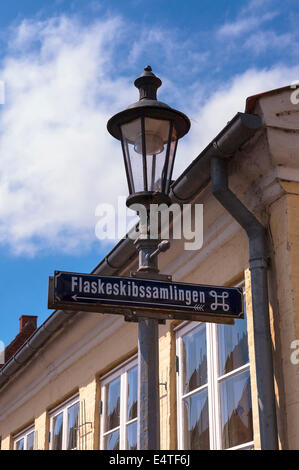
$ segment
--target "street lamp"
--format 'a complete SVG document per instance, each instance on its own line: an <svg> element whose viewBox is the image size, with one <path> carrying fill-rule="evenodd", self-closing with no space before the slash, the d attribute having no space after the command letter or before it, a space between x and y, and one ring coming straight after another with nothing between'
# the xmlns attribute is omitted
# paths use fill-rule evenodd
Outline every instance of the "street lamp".
<svg viewBox="0 0 299 470"><path fill-rule="evenodd" d="M184 136L189 131L190 122L187 116L164 103L157 100L157 90L162 84L161 80L152 73L151 67L147 66L141 76L135 80L134 84L139 89L140 97L138 101L112 117L108 122L107 127L110 134L121 141L129 190L129 196L127 200L127 206L138 203L148 206L154 203L170 203L169 192L174 162L178 139Z"/></svg>
<svg viewBox="0 0 299 470"><path fill-rule="evenodd" d="M146 220L140 222L139 236L135 242L136 247L139 253L139 267L137 272L130 274L134 277L161 280L170 280L171 276L159 274L157 263L157 257L159 253L168 249L170 242L151 239L149 223L149 213L152 204L170 204L169 192L178 140L188 132L190 127L190 122L187 116L180 112L157 100L157 90L162 84L161 80L152 73L151 67L147 66L141 76L135 80L134 84L139 89L140 95L139 101L113 116L107 123L107 128L111 135L121 141L129 190L129 195L127 199L127 206L136 210L136 203L146 208ZM139 318L138 335L138 429L137 434L138 446L140 450L152 449L157 451L160 447L159 360L158 345L158 320L147 315L143 318Z"/></svg>

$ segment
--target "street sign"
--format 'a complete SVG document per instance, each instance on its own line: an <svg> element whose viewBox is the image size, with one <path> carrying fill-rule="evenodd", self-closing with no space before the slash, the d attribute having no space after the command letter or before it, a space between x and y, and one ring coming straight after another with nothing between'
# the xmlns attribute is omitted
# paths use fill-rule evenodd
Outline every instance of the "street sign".
<svg viewBox="0 0 299 470"><path fill-rule="evenodd" d="M243 311L243 297L241 288L231 287L224 287L175 282L122 277L109 277L87 274L55 271L54 277L50 279L48 308L59 308L72 311L89 311L94 312L124 314L129 319L147 316L151 318L195 320L225 323L233 323L233 319L244 318Z"/></svg>

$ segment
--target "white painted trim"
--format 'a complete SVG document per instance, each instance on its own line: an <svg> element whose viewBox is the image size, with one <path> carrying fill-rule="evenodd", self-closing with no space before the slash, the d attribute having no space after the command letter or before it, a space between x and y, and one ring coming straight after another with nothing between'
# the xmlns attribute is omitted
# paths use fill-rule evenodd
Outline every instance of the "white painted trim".
<svg viewBox="0 0 299 470"><path fill-rule="evenodd" d="M207 324L196 322L188 322L184 325L180 325L181 329L177 333L177 338L176 342L177 348L176 353L179 359L179 372L176 373L177 381L176 380L177 388L177 407L178 445L179 450L185 450L184 435L180 430L183 430L185 426L184 420L183 403L183 399L189 396L191 396L198 391L209 390L208 384L209 382L209 374L207 378L207 383L200 387L185 394L183 392L183 383L180 379L183 373L183 342L182 338L185 334L190 332L195 329L201 324L205 325L206 332L207 330Z"/></svg>
<svg viewBox="0 0 299 470"><path fill-rule="evenodd" d="M127 417L128 395L127 391L128 377L128 372L132 369L138 366L137 354L133 356L133 357L127 360L116 368L111 371L101 378L101 398L103 405L102 413L100 419L100 449L105 450L104 440L106 436L118 430L119 430L119 444L120 450L126 450L127 426L130 424L138 420L138 417L127 421ZM107 411L106 392L106 386L118 378L120 378L120 424L113 429L109 429L109 431L105 431L105 423Z"/></svg>
<svg viewBox="0 0 299 470"><path fill-rule="evenodd" d="M193 395L202 391L208 387L208 382L203 385L185 394L182 394L181 397L183 399L187 398Z"/></svg>
<svg viewBox="0 0 299 470"><path fill-rule="evenodd" d="M234 376L235 375L244 371L248 369L250 364L249 362L245 364L236 369L234 369L231 371L221 376L218 376L218 381L219 383Z"/></svg>
<svg viewBox="0 0 299 470"><path fill-rule="evenodd" d="M17 434L13 436L13 442L14 440L13 447L15 451L16 449L17 444L20 440L24 439L24 449L22 450L27 450L27 441L28 437L31 433L35 433L35 428L34 424L32 425L27 427ZM35 438L34 440L34 445L35 443Z"/></svg>
<svg viewBox="0 0 299 470"><path fill-rule="evenodd" d="M226 374L219 376L219 360L218 329L219 325L211 323L206 323L207 364L208 378L208 383L183 395L183 382L181 378L183 377L182 360L183 356L182 352L183 336L201 325L199 322L184 322L173 329L176 331L176 353L179 358L179 372L176 374L177 378L177 407L178 445L178 449L184 450L184 437L183 432L184 426L183 399L208 388L209 410L209 427L210 449L222 449L220 394L219 387L223 381L248 370L250 374L249 362ZM253 443L247 442L231 449L235 449L250 448ZM244 287L244 279L235 286L238 287Z"/></svg>
<svg viewBox="0 0 299 470"><path fill-rule="evenodd" d="M188 321L183 321L183 322L173 328L173 331L176 332L178 331L185 326L191 322Z"/></svg>
<svg viewBox="0 0 299 470"><path fill-rule="evenodd" d="M54 418L60 414L63 413L62 436L62 450L66 450L68 444L67 440L68 418L68 409L77 403L79 403L79 395L77 394L55 408L49 413L50 421L50 438L49 449L53 451L53 446L54 424Z"/></svg>
<svg viewBox="0 0 299 470"><path fill-rule="evenodd" d="M59 414L60 411L66 407L68 407L78 401L79 401L79 393L76 393L71 397L48 411L50 417L51 417L57 414Z"/></svg>
<svg viewBox="0 0 299 470"><path fill-rule="evenodd" d="M138 358L138 354L135 354L129 358L125 361L118 365L117 367L113 368L113 370L106 373L102 376L100 377L100 381L102 382L106 382L107 379L111 378L112 374L113 376L117 376L119 370L124 369L128 363L129 364L130 364L136 360L136 362ZM111 381L110 379L109 382Z"/></svg>
<svg viewBox="0 0 299 470"><path fill-rule="evenodd" d="M254 441L251 441L246 443L230 448L224 450L252 450L254 446Z"/></svg>
<svg viewBox="0 0 299 470"><path fill-rule="evenodd" d="M209 378L208 399L209 397L209 421L210 442L210 448L214 449L218 449L218 430L217 425L218 411L217 406L218 404L215 398L215 394L217 393L217 387L215 387L215 372L216 374L215 366L218 360L216 344L215 339L215 324L210 323L207 327L207 362ZM210 425L210 423L215 423L216 426Z"/></svg>
<svg viewBox="0 0 299 470"><path fill-rule="evenodd" d="M219 388L217 381L218 376L219 372L219 354L218 331L218 325L214 324L213 327L213 351L214 355L213 370L213 392L215 412L215 449L222 449L221 422L221 408Z"/></svg>

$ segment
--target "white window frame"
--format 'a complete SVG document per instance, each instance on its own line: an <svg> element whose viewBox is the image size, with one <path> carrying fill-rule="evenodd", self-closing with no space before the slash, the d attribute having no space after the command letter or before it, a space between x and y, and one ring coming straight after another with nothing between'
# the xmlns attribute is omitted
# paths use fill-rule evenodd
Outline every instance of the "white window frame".
<svg viewBox="0 0 299 470"><path fill-rule="evenodd" d="M179 364L179 369L176 374L177 378L177 404L178 450L184 450L184 436L183 431L184 427L183 398L189 394L182 395L182 357L183 359L182 348L183 344L182 337L186 334L199 327L200 324L204 324L206 328L207 360L207 384L191 392L190 395L208 387L209 415L209 428L210 450L222 450L221 421L220 384L226 378L232 377L240 372L248 370L250 374L250 362L226 374L219 376L218 351L218 324L214 323L188 322L184 322L175 329L177 335L176 344L176 348ZM254 445L253 440L226 450L233 450L252 449ZM238 287L244 287L244 281L235 286Z"/></svg>
<svg viewBox="0 0 299 470"><path fill-rule="evenodd" d="M127 388L127 380L128 378L127 373L132 369L138 367L137 354L134 357L126 361L101 378L101 408L100 431L100 449L105 451L105 436L119 429L119 450L126 450L127 426L132 423L138 422L138 416L130 421L127 421L127 403L128 399ZM106 394L106 386L120 376L120 425L115 428L105 432L105 421L107 409Z"/></svg>
<svg viewBox="0 0 299 470"><path fill-rule="evenodd" d="M14 449L15 451L17 447L17 443L22 439L24 439L24 446L23 450L27 450L27 440L29 435L33 432L34 434L34 441L33 450L35 447L35 428L34 424L26 428L14 436Z"/></svg>
<svg viewBox="0 0 299 470"><path fill-rule="evenodd" d="M63 421L62 444L62 450L67 450L67 446L68 444L67 440L68 418L68 409L72 406L77 403L79 404L79 393L67 400L54 409L49 413L50 419L50 438L49 449L54 451L53 447L54 439L53 441L54 431L54 418L61 413L63 413ZM78 442L77 447L78 449ZM79 440L79 435L78 438Z"/></svg>

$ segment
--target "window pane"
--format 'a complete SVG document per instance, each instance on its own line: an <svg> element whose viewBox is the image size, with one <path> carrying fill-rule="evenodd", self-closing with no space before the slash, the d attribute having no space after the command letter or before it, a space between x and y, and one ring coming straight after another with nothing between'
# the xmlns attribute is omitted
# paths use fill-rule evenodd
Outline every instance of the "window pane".
<svg viewBox="0 0 299 470"><path fill-rule="evenodd" d="M106 436L105 437L105 449L108 450L119 450L119 431L116 431Z"/></svg>
<svg viewBox="0 0 299 470"><path fill-rule="evenodd" d="M138 371L137 366L129 371L128 372L128 408L127 419L128 421L133 419L137 417L137 387L138 375Z"/></svg>
<svg viewBox="0 0 299 470"><path fill-rule="evenodd" d="M223 380L220 385L221 403L222 427L222 438L223 448L233 447L253 440L252 418L251 394L250 387L250 378L249 369L230 378Z"/></svg>
<svg viewBox="0 0 299 470"><path fill-rule="evenodd" d="M119 377L106 386L106 390L107 410L106 427L105 431L116 428L120 423L120 378Z"/></svg>
<svg viewBox="0 0 299 470"><path fill-rule="evenodd" d="M237 320L236 320L234 325L218 325L219 350L219 374L223 375L249 362L247 330L247 323L246 318Z"/></svg>
<svg viewBox="0 0 299 470"><path fill-rule="evenodd" d="M184 449L191 450L205 450L209 449L209 427L208 404L208 391L205 390L188 397L183 400L184 402Z"/></svg>
<svg viewBox="0 0 299 470"><path fill-rule="evenodd" d="M137 450L137 421L134 422L127 426L127 440L126 449L129 450Z"/></svg>
<svg viewBox="0 0 299 470"><path fill-rule="evenodd" d="M52 448L55 450L61 450L62 448L62 440L63 420L63 413L60 413L53 418L53 444Z"/></svg>
<svg viewBox="0 0 299 470"><path fill-rule="evenodd" d="M68 449L75 449L77 446L78 427L79 413L79 403L75 403L74 405L69 408L68 409L68 435L67 437L68 441Z"/></svg>
<svg viewBox="0 0 299 470"><path fill-rule="evenodd" d="M28 433L27 440L27 446L26 450L33 450L34 446L34 431L29 434Z"/></svg>
<svg viewBox="0 0 299 470"><path fill-rule="evenodd" d="M207 363L206 340L206 330L205 325L201 325L184 336L183 337L183 369L184 373L183 380L183 393L185 394L207 383Z"/></svg>
<svg viewBox="0 0 299 470"><path fill-rule="evenodd" d="M24 438L23 438L19 440L16 444L16 450L24 450Z"/></svg>

